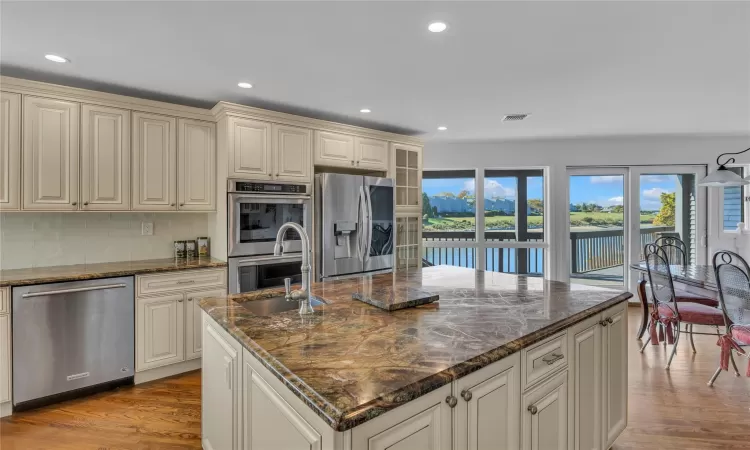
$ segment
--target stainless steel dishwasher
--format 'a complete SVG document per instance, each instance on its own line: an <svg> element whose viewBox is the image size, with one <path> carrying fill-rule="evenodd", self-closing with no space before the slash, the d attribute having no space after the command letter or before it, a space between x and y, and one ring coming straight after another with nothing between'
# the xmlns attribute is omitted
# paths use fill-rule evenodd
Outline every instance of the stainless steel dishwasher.
<svg viewBox="0 0 750 450"><path fill-rule="evenodd" d="M13 338L13 402L15 410L26 409L132 382L134 371L134 283L133 276L26 286L13 288L12 320Z"/></svg>

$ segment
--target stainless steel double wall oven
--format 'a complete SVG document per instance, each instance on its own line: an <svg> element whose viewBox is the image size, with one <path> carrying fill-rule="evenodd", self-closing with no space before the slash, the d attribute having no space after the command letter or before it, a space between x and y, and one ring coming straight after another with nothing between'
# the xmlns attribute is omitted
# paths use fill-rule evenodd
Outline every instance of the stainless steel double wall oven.
<svg viewBox="0 0 750 450"><path fill-rule="evenodd" d="M289 277L295 282L299 282L301 275L301 239L294 230L287 231L283 243L285 255L281 257L273 256L274 245L279 228L286 222L294 222L299 224L311 235L311 214L312 210L311 187L307 184L293 184L228 180L228 239L229 293L249 292L253 290L284 285L284 278Z"/></svg>

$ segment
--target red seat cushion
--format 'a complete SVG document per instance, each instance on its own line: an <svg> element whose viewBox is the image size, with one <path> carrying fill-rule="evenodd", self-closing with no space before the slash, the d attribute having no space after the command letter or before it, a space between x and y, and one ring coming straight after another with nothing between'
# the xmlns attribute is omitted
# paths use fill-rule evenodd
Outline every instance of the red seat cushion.
<svg viewBox="0 0 750 450"><path fill-rule="evenodd" d="M738 326L736 325L731 328L732 337L738 344L743 345L750 345L750 326L741 326L743 325Z"/></svg>
<svg viewBox="0 0 750 450"><path fill-rule="evenodd" d="M678 320L682 322L701 325L724 325L724 318L723 313L719 309L698 303L682 302L677 305L679 312ZM674 317L675 313L672 307L666 304L660 304L658 308L660 316L670 318Z"/></svg>
<svg viewBox="0 0 750 450"><path fill-rule="evenodd" d="M690 302L697 303L717 308L719 307L719 301L715 299L702 296L683 291L676 290L675 295L677 302Z"/></svg>

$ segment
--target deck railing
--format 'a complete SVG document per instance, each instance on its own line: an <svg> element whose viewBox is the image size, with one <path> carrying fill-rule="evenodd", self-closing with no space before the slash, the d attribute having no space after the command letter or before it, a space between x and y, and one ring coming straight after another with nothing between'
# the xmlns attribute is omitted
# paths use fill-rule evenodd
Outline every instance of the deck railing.
<svg viewBox="0 0 750 450"><path fill-rule="evenodd" d="M624 238L622 229L606 229L604 230L576 231L570 232L571 244L571 273L584 273L624 265ZM446 264L472 268L476 266L476 247L466 246L447 247L443 246L437 247L429 245L433 242L471 242L475 240L475 232L423 231L422 236L425 244L423 250L423 259L433 264ZM501 272L533 274L542 274L544 265L544 251L540 248L523 249L513 248L485 248L485 270ZM640 229L640 249L661 235L673 232L674 227L652 227ZM515 242L516 236L515 231L485 231L486 242ZM529 230L526 242L542 242L543 238L540 231Z"/></svg>

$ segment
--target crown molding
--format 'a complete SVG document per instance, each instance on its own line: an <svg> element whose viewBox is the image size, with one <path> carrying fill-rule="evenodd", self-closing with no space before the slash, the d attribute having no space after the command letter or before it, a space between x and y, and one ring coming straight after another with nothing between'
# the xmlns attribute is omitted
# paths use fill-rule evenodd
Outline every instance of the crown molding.
<svg viewBox="0 0 750 450"><path fill-rule="evenodd" d="M211 110L217 122L222 119L229 116L256 120L266 121L288 125L309 128L316 130L347 134L399 143L423 146L424 142L419 137L398 134L349 125L285 113L267 110L221 101L214 106Z"/></svg>
<svg viewBox="0 0 750 450"><path fill-rule="evenodd" d="M169 115L206 121L215 122L214 117L210 110L175 104L120 95L35 81L4 76L0 76L0 90L23 94L57 98L69 101L81 102L111 107L128 109L158 114Z"/></svg>

